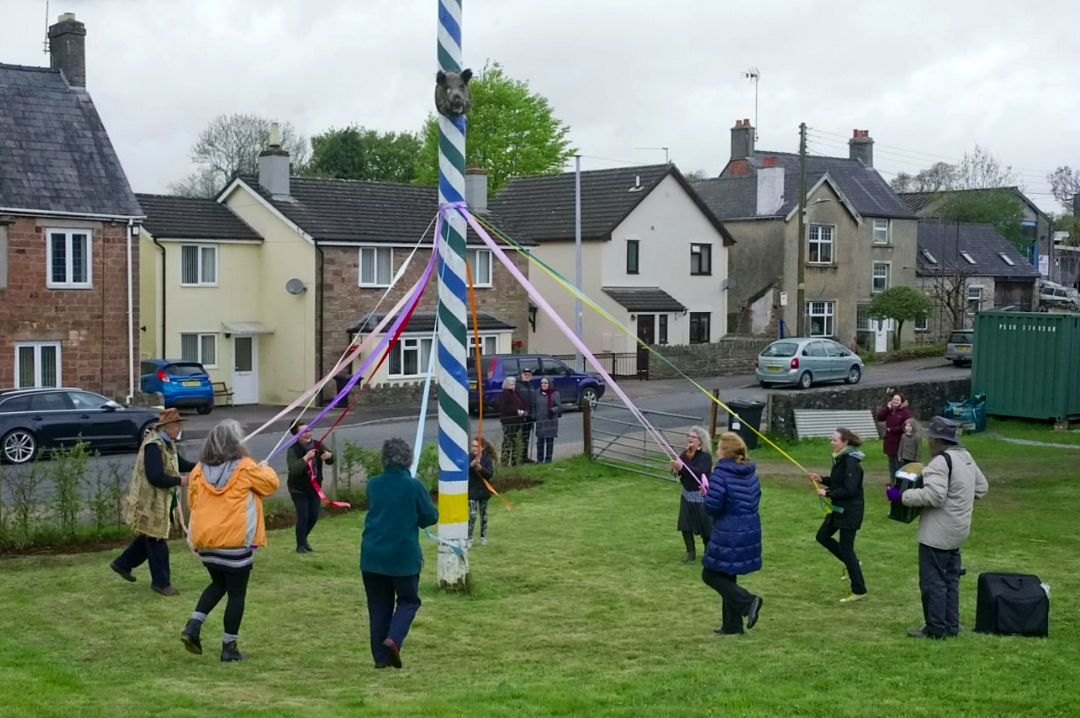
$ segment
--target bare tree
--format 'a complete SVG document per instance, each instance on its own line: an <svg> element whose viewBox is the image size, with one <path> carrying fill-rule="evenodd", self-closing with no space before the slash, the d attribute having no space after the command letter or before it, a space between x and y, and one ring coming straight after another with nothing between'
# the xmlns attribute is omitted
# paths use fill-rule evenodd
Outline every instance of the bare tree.
<svg viewBox="0 0 1080 718"><path fill-rule="evenodd" d="M1047 176L1047 180L1051 186L1053 195L1058 202L1065 208L1066 214L1070 214L1074 211L1073 198L1080 193L1080 169L1074 171L1068 166L1057 167L1054 173Z"/></svg>
<svg viewBox="0 0 1080 718"><path fill-rule="evenodd" d="M970 310L970 303L967 296L967 288L969 280L974 276L974 272L969 269L962 267L958 262L932 274L926 275L928 281L924 289L935 301L940 308L942 314L949 324L951 330L964 329L965 320Z"/></svg>
<svg viewBox="0 0 1080 718"><path fill-rule="evenodd" d="M937 162L930 167L917 173L912 180L912 191L921 192L935 192L955 188L957 167L944 162Z"/></svg>
<svg viewBox="0 0 1080 718"><path fill-rule="evenodd" d="M703 180L709 178L709 175L707 171L703 169L698 169L685 173L684 174L684 178L689 181Z"/></svg>
<svg viewBox="0 0 1080 718"><path fill-rule="evenodd" d="M1019 186L1023 189L1022 183L1016 173L1011 166L1005 166L986 149L976 145L973 151L965 154L961 161L955 168L955 184L947 189L978 189L1014 186Z"/></svg>

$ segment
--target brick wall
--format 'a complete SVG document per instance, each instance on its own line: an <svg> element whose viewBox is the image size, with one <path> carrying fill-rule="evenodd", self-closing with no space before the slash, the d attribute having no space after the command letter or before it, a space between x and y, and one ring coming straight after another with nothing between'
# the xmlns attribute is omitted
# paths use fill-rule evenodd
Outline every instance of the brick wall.
<svg viewBox="0 0 1080 718"><path fill-rule="evenodd" d="M127 259L127 226L119 223L55 221L22 217L7 226L8 287L0 290L0 387L15 386L15 345L20 342L60 342L61 383L99 393L122 402L128 393L130 363L137 360L137 345L131 355L128 351ZM92 289L47 289L47 228L84 229L92 232L91 267ZM135 332L139 331L138 300L139 294L138 241L132 243L134 318Z"/></svg>
<svg viewBox="0 0 1080 718"><path fill-rule="evenodd" d="M656 346L652 347L662 354L689 377L703 377L733 375L748 373L754 371L754 362L760 352L775 339L769 338L727 336L717 343L674 346ZM678 378L678 374L669 366L652 355L649 360L649 380L657 380Z"/></svg>

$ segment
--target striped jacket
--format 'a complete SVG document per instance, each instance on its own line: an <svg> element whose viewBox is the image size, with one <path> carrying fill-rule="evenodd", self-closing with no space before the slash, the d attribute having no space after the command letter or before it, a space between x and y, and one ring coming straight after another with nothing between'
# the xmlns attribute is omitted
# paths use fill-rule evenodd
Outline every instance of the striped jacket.
<svg viewBox="0 0 1080 718"><path fill-rule="evenodd" d="M272 468L259 466L250 456L240 460L217 466L197 465L189 476L190 539L194 548L202 554L207 550L242 549L266 545L262 498L274 494L279 486L279 477Z"/></svg>

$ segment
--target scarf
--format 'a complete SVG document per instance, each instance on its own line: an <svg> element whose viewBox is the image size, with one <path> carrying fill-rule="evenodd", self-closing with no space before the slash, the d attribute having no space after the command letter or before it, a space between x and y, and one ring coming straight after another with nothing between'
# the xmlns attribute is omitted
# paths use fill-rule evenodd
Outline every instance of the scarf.
<svg viewBox="0 0 1080 718"><path fill-rule="evenodd" d="M856 448L849 445L845 445L845 447L838 452L834 452L832 455L833 460L835 461L844 456L854 452Z"/></svg>
<svg viewBox="0 0 1080 718"><path fill-rule="evenodd" d="M547 398L547 407L550 413L552 406L552 395L554 390L549 386L548 390L543 392Z"/></svg>

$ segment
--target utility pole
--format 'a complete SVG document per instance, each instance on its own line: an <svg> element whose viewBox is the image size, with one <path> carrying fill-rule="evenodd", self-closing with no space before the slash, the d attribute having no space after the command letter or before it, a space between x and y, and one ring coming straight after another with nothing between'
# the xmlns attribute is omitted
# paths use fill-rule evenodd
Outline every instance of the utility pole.
<svg viewBox="0 0 1080 718"><path fill-rule="evenodd" d="M577 290L581 293L582 287L582 270L581 185L581 155L575 155L575 282ZM578 339L583 341L583 305L582 300L579 295L575 300L575 329ZM585 372L584 359L582 353L578 349L575 359L575 370L579 372Z"/></svg>
<svg viewBox="0 0 1080 718"><path fill-rule="evenodd" d="M806 226L806 170L807 128L805 123L800 123L799 165L799 200L797 270L797 336L802 337L806 336L806 321L807 311L805 293L805 273L807 237Z"/></svg>

